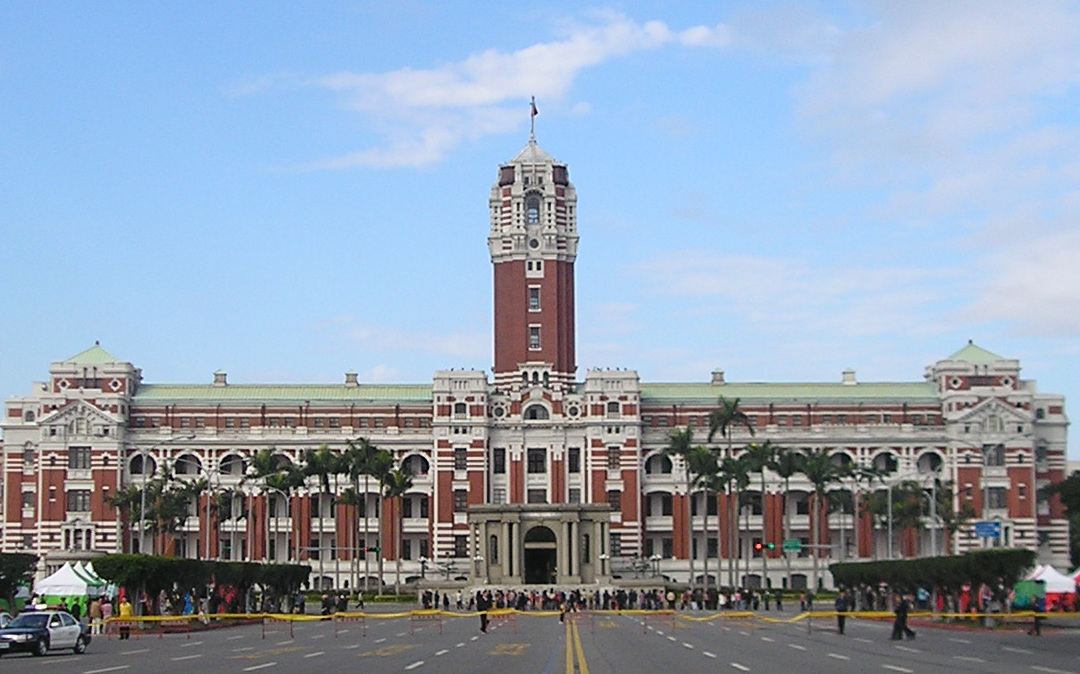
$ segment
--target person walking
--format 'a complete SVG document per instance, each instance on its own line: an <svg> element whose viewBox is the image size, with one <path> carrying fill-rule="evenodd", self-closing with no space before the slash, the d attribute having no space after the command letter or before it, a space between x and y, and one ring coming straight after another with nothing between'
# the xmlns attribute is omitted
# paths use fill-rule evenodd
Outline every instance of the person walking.
<svg viewBox="0 0 1080 674"><path fill-rule="evenodd" d="M94 597L89 603L87 616L90 626L92 635L99 635L101 632L101 625L102 615L101 602L100 598Z"/></svg>
<svg viewBox="0 0 1080 674"><path fill-rule="evenodd" d="M838 634L843 635L845 632L845 624L848 611L850 607L848 598L846 592L842 590L839 593L835 601L834 606L836 612L837 628Z"/></svg>
<svg viewBox="0 0 1080 674"><path fill-rule="evenodd" d="M492 607L492 601L489 593L478 591L476 595L476 608L479 612L480 620L480 628L482 632L487 632L488 620L488 612Z"/></svg>
<svg viewBox="0 0 1080 674"><path fill-rule="evenodd" d="M894 620L891 640L901 640L905 636L909 639L915 639L915 632L907 626L907 620L910 607L910 604L906 596L897 596L898 600L894 612Z"/></svg>

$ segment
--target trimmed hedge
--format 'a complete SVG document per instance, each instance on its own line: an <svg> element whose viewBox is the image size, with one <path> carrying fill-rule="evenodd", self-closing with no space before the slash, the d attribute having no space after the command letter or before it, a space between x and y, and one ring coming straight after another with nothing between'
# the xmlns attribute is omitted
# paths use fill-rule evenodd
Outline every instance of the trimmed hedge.
<svg viewBox="0 0 1080 674"><path fill-rule="evenodd" d="M863 586L876 586L884 582L892 589L904 592L912 592L919 588L957 588L969 583L974 586L984 583L1012 587L1035 562L1035 551L1019 549L990 549L970 552L964 555L932 557L898 560L832 564L829 568L838 587L853 588Z"/></svg>

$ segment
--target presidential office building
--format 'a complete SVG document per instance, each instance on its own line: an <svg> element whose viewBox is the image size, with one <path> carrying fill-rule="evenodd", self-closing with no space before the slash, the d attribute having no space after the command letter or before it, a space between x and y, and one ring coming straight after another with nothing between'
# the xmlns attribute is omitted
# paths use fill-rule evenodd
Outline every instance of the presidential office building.
<svg viewBox="0 0 1080 674"><path fill-rule="evenodd" d="M1044 563L1068 564L1068 527L1061 505L1042 488L1065 478L1067 422L1063 396L1039 392L1034 381L1021 378L1020 363L969 342L906 382L861 382L851 369L824 383L729 383L720 369L684 383L643 383L632 369L578 371L575 350L575 262L578 248L577 195L566 167L530 140L516 157L499 167L489 198L488 248L494 273L494 370L439 370L427 384L371 384L349 371L338 384L290 385L230 383L224 371L193 385L144 382L141 369L97 344L49 367L47 380L33 385L28 395L7 399L3 416L2 549L42 555L42 571L104 553L156 550L187 557L309 562L320 587L356 587L360 579L393 583L418 577L460 579L476 584L600 585L635 578L688 580L690 572L729 584L730 559L739 560L735 584L803 588L832 561L955 553L995 545L1034 549ZM931 490L935 477L955 485L950 511L972 514L953 532L941 516L924 518L923 526L890 532L881 518L834 510L811 535L810 484L798 473L786 483L768 471L763 494L756 474L736 522L724 498L688 488L682 459L665 455L671 431L690 427L696 441L737 456L750 441L803 450L826 448L836 461L886 472L879 482L832 486L868 494L911 479ZM381 498L376 481L362 482L359 506L329 497L314 477L300 490L285 494L244 479L251 458L266 447L293 465L324 444L337 453L359 437L387 450L415 477L403 499ZM174 534L142 537L108 502L118 491L143 484L166 470L179 479L205 479L210 489L191 497L189 515ZM707 442L708 418L720 398L738 399L755 432L737 426L730 441ZM376 539L380 518L388 532L400 520L402 537ZM350 480L331 477L331 489L342 493Z"/></svg>

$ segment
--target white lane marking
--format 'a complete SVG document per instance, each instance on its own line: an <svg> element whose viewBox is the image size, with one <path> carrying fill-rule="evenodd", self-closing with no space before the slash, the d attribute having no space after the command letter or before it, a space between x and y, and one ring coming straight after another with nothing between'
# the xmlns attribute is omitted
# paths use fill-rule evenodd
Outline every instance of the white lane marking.
<svg viewBox="0 0 1080 674"><path fill-rule="evenodd" d="M302 657L307 658L308 658L320 656L325 654L325 652L321 651L316 651L318 652L314 652L307 654L306 654Z"/></svg>
<svg viewBox="0 0 1080 674"><path fill-rule="evenodd" d="M774 638L763 636L762 635L761 640L767 642L774 642L775 640Z"/></svg>
<svg viewBox="0 0 1080 674"><path fill-rule="evenodd" d="M414 669L419 667L423 665L425 661L421 660L410 664L404 667L406 671Z"/></svg>
<svg viewBox="0 0 1080 674"><path fill-rule="evenodd" d="M386 638L382 638L375 640L374 643L382 643L386 641Z"/></svg>
<svg viewBox="0 0 1080 674"><path fill-rule="evenodd" d="M731 663L730 663L732 667L738 669L738 670L746 672L750 671L749 667L747 667L743 665L738 663L733 662Z"/></svg>
<svg viewBox="0 0 1080 674"><path fill-rule="evenodd" d="M241 670L247 672L249 671L253 671L270 667L276 666L277 662L270 662L248 667Z"/></svg>
<svg viewBox="0 0 1080 674"><path fill-rule="evenodd" d="M986 661L982 658L967 656L954 656L953 655L954 659L971 662L983 663Z"/></svg>
<svg viewBox="0 0 1080 674"><path fill-rule="evenodd" d="M478 636L475 636L471 637L470 641L476 641L480 638Z"/></svg>
<svg viewBox="0 0 1080 674"><path fill-rule="evenodd" d="M360 646L360 644L351 644L353 645L349 645L342 647L345 649L349 650L354 649L358 649Z"/></svg>
<svg viewBox="0 0 1080 674"><path fill-rule="evenodd" d="M739 633L741 635L748 636L751 634L747 631L740 630Z"/></svg>
<svg viewBox="0 0 1080 674"><path fill-rule="evenodd" d="M313 639L320 639L325 637L325 635L323 634L318 634L310 636Z"/></svg>
<svg viewBox="0 0 1080 674"><path fill-rule="evenodd" d="M177 662L201 658L203 654L194 654L192 655L175 657L171 658L172 661Z"/></svg>
<svg viewBox="0 0 1080 674"><path fill-rule="evenodd" d="M896 649L912 653L920 653L922 652L918 649L902 646L895 646Z"/></svg>
<svg viewBox="0 0 1080 674"><path fill-rule="evenodd" d="M1071 674L1063 670L1046 667L1038 666L1033 666L1030 668L1036 671L1045 672L1049 674Z"/></svg>
<svg viewBox="0 0 1080 674"><path fill-rule="evenodd" d="M664 635L664 632L660 630L656 629L658 630L655 630L658 635Z"/></svg>
<svg viewBox="0 0 1080 674"><path fill-rule="evenodd" d="M688 649L694 649L694 647L692 644L685 642L683 642L683 646Z"/></svg>
<svg viewBox="0 0 1080 674"><path fill-rule="evenodd" d="M703 654L706 658L707 657L715 659L717 656L711 652L705 651L704 650Z"/></svg>
<svg viewBox="0 0 1080 674"><path fill-rule="evenodd" d="M151 651L147 648L145 649L139 649L128 651L122 652L122 655L130 655L144 653Z"/></svg>
<svg viewBox="0 0 1080 674"><path fill-rule="evenodd" d="M856 637L855 640L856 641L863 643L873 643L873 640L865 638L860 638Z"/></svg>
<svg viewBox="0 0 1080 674"><path fill-rule="evenodd" d="M1004 651L1021 654L1032 654L1032 651L1027 649L1021 648L1015 648L1003 646L1002 649Z"/></svg>
<svg viewBox="0 0 1080 674"><path fill-rule="evenodd" d="M255 649L255 647L244 647L240 648L237 648L233 649L233 652L240 652L251 651Z"/></svg>
<svg viewBox="0 0 1080 674"><path fill-rule="evenodd" d="M236 640L244 638L244 635L235 635L231 636L228 636L226 640Z"/></svg>
<svg viewBox="0 0 1080 674"><path fill-rule="evenodd" d="M279 646L286 645L293 643L292 639L288 640L286 640L277 642L275 645Z"/></svg>
<svg viewBox="0 0 1080 674"><path fill-rule="evenodd" d="M83 674L103 674L109 672L127 669L130 665L123 665L87 671Z"/></svg>
<svg viewBox="0 0 1080 674"><path fill-rule="evenodd" d="M464 642L460 642L455 645L456 648L460 648L465 646L466 645Z"/></svg>
<svg viewBox="0 0 1080 674"><path fill-rule="evenodd" d="M440 656L445 654L449 652L449 650L447 649L443 649L438 651L434 654L437 656Z"/></svg>
<svg viewBox="0 0 1080 674"><path fill-rule="evenodd" d="M882 664L882 667L890 670L900 672L904 674L913 674L913 670L907 668L886 664Z"/></svg>
<svg viewBox="0 0 1080 674"><path fill-rule="evenodd" d="M789 647L795 649L803 651L807 650L806 649L806 647L799 644L788 644Z"/></svg>
<svg viewBox="0 0 1080 674"><path fill-rule="evenodd" d="M668 636L667 639L672 642L673 642L677 641L676 637L672 636Z"/></svg>
<svg viewBox="0 0 1080 674"><path fill-rule="evenodd" d="M407 635L409 633L405 632L400 633L396 634L397 637L403 637Z"/></svg>
<svg viewBox="0 0 1080 674"><path fill-rule="evenodd" d="M180 645L181 648L185 648L189 647L198 646L203 644L203 641L194 641L196 642L185 643Z"/></svg>
<svg viewBox="0 0 1080 674"><path fill-rule="evenodd" d="M959 638L949 638L948 640L956 643L969 644L971 643L971 640L967 639Z"/></svg>
<svg viewBox="0 0 1080 674"><path fill-rule="evenodd" d="M844 655L833 653L828 653L827 656L835 659L844 660L850 660L850 657Z"/></svg>

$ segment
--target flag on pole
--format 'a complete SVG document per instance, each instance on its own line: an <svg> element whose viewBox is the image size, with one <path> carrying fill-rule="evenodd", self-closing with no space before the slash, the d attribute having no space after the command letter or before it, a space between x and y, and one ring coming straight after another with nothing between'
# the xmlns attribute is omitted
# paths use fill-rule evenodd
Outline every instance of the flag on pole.
<svg viewBox="0 0 1080 674"><path fill-rule="evenodd" d="M531 117L536 117L534 116L538 115L538 110L535 101L535 97L532 97L531 102Z"/></svg>

